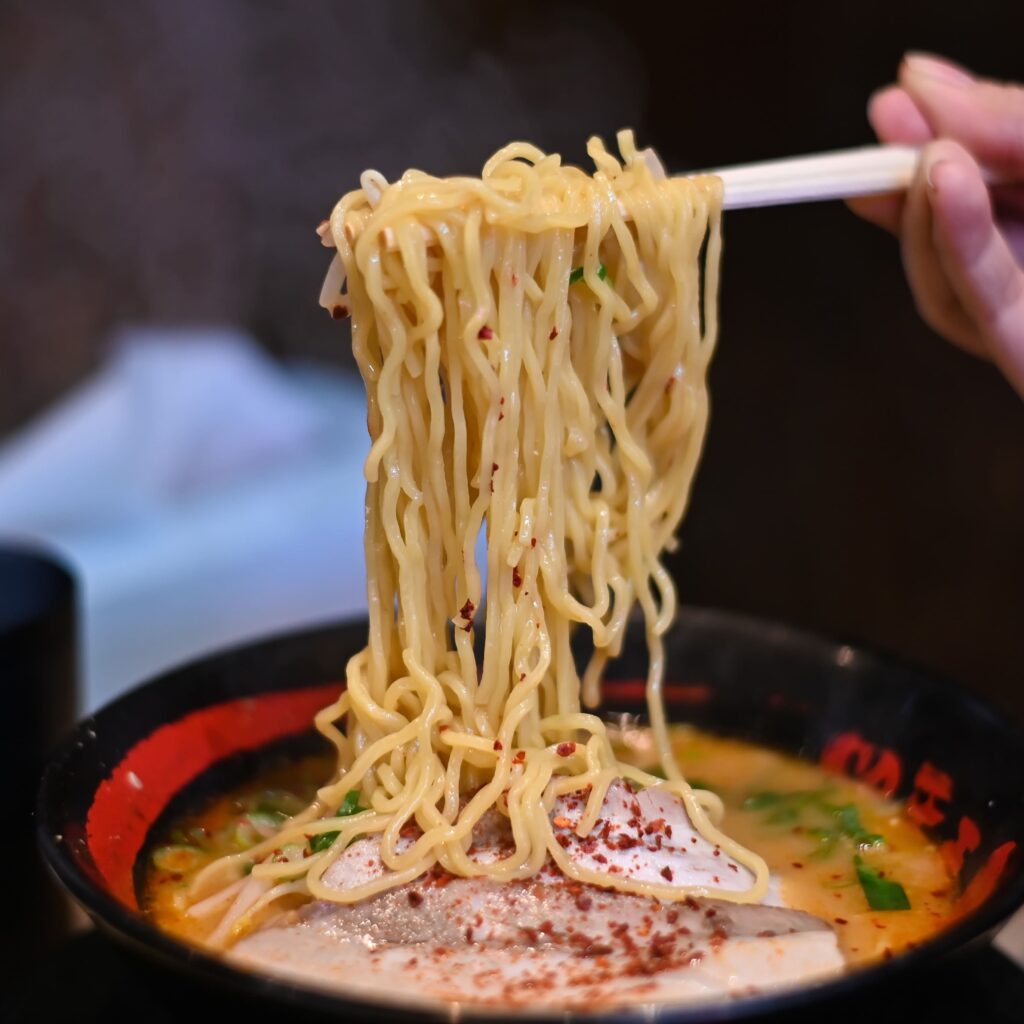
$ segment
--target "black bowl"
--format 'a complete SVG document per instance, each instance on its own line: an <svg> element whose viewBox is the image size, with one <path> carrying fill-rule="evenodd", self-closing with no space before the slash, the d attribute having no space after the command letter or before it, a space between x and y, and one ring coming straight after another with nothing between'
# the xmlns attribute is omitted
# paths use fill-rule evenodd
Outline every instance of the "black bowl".
<svg viewBox="0 0 1024 1024"><path fill-rule="evenodd" d="M956 686L911 666L777 625L710 610L684 609L667 645L669 670L664 694L670 716L705 729L796 753L907 799L910 812L960 866L960 882L972 908L954 926L914 950L826 983L712 1006L660 1010L659 1021L765 1019L852 995L867 986L896 978L984 939L1024 901L1024 737L994 711ZM254 770L273 751L308 743L311 714L335 696L346 659L365 643L366 623L353 623L269 640L203 659L141 686L81 723L45 769L39 797L38 833L45 857L67 889L111 936L158 966L163 980L183 971L211 989L353 1019L429 1020L441 1015L376 1007L242 970L158 932L138 911L138 856L164 813L188 795ZM643 642L631 642L607 676L604 702L609 710L642 710L644 658ZM640 1020L641 1011L618 1011L601 1019ZM163 986L169 998L179 985Z"/></svg>

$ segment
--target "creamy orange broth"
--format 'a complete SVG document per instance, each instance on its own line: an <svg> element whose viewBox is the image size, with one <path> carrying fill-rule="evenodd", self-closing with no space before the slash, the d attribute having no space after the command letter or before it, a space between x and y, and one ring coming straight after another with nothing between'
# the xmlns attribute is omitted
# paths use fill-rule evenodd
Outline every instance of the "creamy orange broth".
<svg viewBox="0 0 1024 1024"><path fill-rule="evenodd" d="M686 777L718 792L726 807L723 831L759 852L781 881L783 896L788 905L818 916L835 927L843 954L854 964L890 956L923 941L954 919L957 892L936 847L906 815L901 804L886 799L864 784L831 774L818 766L753 744L716 737L682 725L673 727L674 752ZM164 839L184 848L154 850L159 865L149 865L144 904L147 913L159 927L187 941L202 942L205 929L184 915L184 894L191 876L214 857L243 850L252 833L244 815L255 810L257 822L267 826L258 809L276 805L286 811L305 804L334 765L330 759L308 758L267 774L177 823ZM865 867L904 887L911 910L871 910L855 869L854 857L858 852ZM884 845L860 849L844 834L831 843L814 831L835 831L830 808L854 806L864 833L882 836ZM649 731L627 727L616 733L619 756L648 768L656 768ZM805 807L794 810L792 794L812 794Z"/></svg>
<svg viewBox="0 0 1024 1024"><path fill-rule="evenodd" d="M685 726L673 726L673 748L684 776L714 788L726 805L722 831L757 851L781 880L784 900L791 906L812 913L835 926L842 951L852 964L890 956L925 940L954 919L957 890L944 865L937 848L907 816L901 803L886 799L869 786L826 771L819 766L754 744L712 736ZM797 821L771 823L772 810L746 810L743 804L759 793L811 792L828 789L827 803L838 805L855 804L865 832L882 835L885 846L860 851L864 864L903 886L911 905L911 910L871 911L854 869L855 845L847 838L840 839L828 855L822 856L822 844L808 829L829 824L823 815L804 814ZM622 757L651 765L651 739L646 730L625 730Z"/></svg>

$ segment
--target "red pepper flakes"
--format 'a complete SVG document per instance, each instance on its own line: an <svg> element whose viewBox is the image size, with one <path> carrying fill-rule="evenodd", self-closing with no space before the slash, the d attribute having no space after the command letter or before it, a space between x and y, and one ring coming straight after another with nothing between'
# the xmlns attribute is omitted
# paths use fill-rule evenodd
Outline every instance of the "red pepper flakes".
<svg viewBox="0 0 1024 1024"><path fill-rule="evenodd" d="M558 843L564 848L567 848L570 844L570 840L568 836L563 833L559 833L555 838Z"/></svg>
<svg viewBox="0 0 1024 1024"><path fill-rule="evenodd" d="M531 548L535 548L537 544L537 539L534 537L535 538L531 538Z"/></svg>
<svg viewBox="0 0 1024 1024"><path fill-rule="evenodd" d="M523 583L522 577L517 567L514 567L512 571L512 583L515 588L519 588Z"/></svg>
<svg viewBox="0 0 1024 1024"><path fill-rule="evenodd" d="M526 750L518 750L515 754L512 761L513 764L521 764L525 762L526 756Z"/></svg>
<svg viewBox="0 0 1024 1024"><path fill-rule="evenodd" d="M476 609L474 603L468 598L460 609L459 613L462 618L468 620L472 619Z"/></svg>
<svg viewBox="0 0 1024 1024"><path fill-rule="evenodd" d="M503 744L499 739L495 739L493 745L494 751L499 751L499 752L503 750Z"/></svg>
<svg viewBox="0 0 1024 1024"><path fill-rule="evenodd" d="M551 331L549 335L549 340L554 341L558 336L558 331L557 327L552 327Z"/></svg>
<svg viewBox="0 0 1024 1024"><path fill-rule="evenodd" d="M573 755L576 750L576 742L565 742L558 745L556 749L557 754L562 757L568 757Z"/></svg>
<svg viewBox="0 0 1024 1024"><path fill-rule="evenodd" d="M835 924L844 925L848 924L847 919L839 917L835 917L834 920Z"/></svg>
<svg viewBox="0 0 1024 1024"><path fill-rule="evenodd" d="M491 340L494 336L494 331L490 327L485 325L478 330L478 338L484 340Z"/></svg>
<svg viewBox="0 0 1024 1024"><path fill-rule="evenodd" d="M332 318L336 320L345 319L349 314L348 306L341 304L337 304L332 308L331 313Z"/></svg>
<svg viewBox="0 0 1024 1024"><path fill-rule="evenodd" d="M408 901L411 907L416 908L422 904L423 898L422 894L414 890L408 893Z"/></svg>
<svg viewBox="0 0 1024 1024"><path fill-rule="evenodd" d="M553 823L556 827L568 829L572 827L572 821L562 816L558 816L553 819Z"/></svg>
<svg viewBox="0 0 1024 1024"><path fill-rule="evenodd" d="M670 882L673 880L673 872L671 868L667 865L662 868L660 873L663 878Z"/></svg>
<svg viewBox="0 0 1024 1024"><path fill-rule="evenodd" d="M801 869L805 866L804 865L803 863L794 861L793 863L792 861L792 867L796 869Z"/></svg>

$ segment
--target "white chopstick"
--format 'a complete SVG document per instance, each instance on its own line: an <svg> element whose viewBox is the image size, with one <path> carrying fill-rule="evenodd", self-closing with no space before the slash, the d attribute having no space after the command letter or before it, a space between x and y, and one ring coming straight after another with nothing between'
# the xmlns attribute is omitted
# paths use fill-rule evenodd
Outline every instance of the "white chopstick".
<svg viewBox="0 0 1024 1024"><path fill-rule="evenodd" d="M920 148L900 145L884 145L857 148L716 169L706 172L721 177L724 185L723 205L726 210L848 198L905 191L913 180L920 158ZM996 176L984 170L984 176L990 185L1000 183Z"/></svg>
<svg viewBox="0 0 1024 1024"><path fill-rule="evenodd" d="M902 191L912 183L921 152L915 146L888 146L872 146L715 169L707 172L722 177L724 188L723 204L726 210L814 201L831 200Z"/></svg>

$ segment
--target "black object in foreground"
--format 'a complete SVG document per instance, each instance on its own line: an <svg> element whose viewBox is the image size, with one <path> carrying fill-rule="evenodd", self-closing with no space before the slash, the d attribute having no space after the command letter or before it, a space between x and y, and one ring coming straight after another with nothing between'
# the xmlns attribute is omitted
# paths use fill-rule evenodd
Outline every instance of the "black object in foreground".
<svg viewBox="0 0 1024 1024"><path fill-rule="evenodd" d="M31 547L0 547L0 694L3 702L5 731L0 744L0 778L4 779L6 833L0 844L0 871L6 882L4 926L0 934L0 954L5 978L11 979L0 993L0 1010L13 995L29 964L55 939L59 938L66 924L68 904L40 863L30 827L38 778L50 750L74 722L77 676L75 590L71 575L50 553Z"/></svg>

